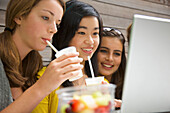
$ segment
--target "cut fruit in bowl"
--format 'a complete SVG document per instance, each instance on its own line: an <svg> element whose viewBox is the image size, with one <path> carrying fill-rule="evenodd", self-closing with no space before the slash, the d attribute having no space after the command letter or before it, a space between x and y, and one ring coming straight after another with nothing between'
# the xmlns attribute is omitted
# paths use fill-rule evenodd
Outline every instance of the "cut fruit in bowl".
<svg viewBox="0 0 170 113"><path fill-rule="evenodd" d="M57 113L110 113L114 111L114 99L115 85L111 84L103 84L103 85L85 86L77 87L73 87L65 88L61 89L56 92L58 94L59 102L59 108Z"/></svg>

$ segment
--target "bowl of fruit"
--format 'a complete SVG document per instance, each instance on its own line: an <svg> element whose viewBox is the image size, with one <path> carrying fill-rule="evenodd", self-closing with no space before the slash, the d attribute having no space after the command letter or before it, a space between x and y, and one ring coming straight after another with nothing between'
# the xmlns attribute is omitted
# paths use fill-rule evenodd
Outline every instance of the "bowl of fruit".
<svg viewBox="0 0 170 113"><path fill-rule="evenodd" d="M114 98L115 88L116 86L112 84L102 84L102 85L84 86L79 86L73 87L63 88L55 92L58 94L59 102L58 109L58 113L112 113L114 110Z"/></svg>

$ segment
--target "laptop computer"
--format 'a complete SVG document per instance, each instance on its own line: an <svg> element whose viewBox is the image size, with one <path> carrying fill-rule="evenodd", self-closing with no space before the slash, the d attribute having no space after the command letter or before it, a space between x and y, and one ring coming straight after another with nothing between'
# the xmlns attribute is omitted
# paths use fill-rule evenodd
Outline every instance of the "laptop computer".
<svg viewBox="0 0 170 113"><path fill-rule="evenodd" d="M170 112L170 19L166 19L160 18L141 15L135 14L134 16L132 29L131 34L129 51L126 71L125 73L125 77L123 93L122 102L121 113L153 113L166 112Z"/></svg>

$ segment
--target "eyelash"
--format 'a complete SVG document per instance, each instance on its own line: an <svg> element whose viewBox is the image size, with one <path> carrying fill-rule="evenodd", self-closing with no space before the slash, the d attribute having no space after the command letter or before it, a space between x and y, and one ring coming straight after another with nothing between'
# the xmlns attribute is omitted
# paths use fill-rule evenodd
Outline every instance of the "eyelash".
<svg viewBox="0 0 170 113"><path fill-rule="evenodd" d="M100 33L97 32L93 33L93 35L100 35L98 34Z"/></svg>
<svg viewBox="0 0 170 113"><path fill-rule="evenodd" d="M49 17L45 16L43 16L41 17L45 20L49 20Z"/></svg>
<svg viewBox="0 0 170 113"><path fill-rule="evenodd" d="M104 53L108 53L107 52L106 50L100 50L100 52ZM114 53L114 55L118 56L122 55L119 53Z"/></svg>
<svg viewBox="0 0 170 113"><path fill-rule="evenodd" d="M108 53L107 52L106 50L100 50L100 52L104 53Z"/></svg>
<svg viewBox="0 0 170 113"><path fill-rule="evenodd" d="M78 34L85 35L85 32L78 32Z"/></svg>
<svg viewBox="0 0 170 113"><path fill-rule="evenodd" d="M120 56L120 53L113 53L117 56Z"/></svg>
<svg viewBox="0 0 170 113"><path fill-rule="evenodd" d="M85 32L78 32L78 34L85 35ZM93 35L97 35L100 34L96 32L94 33L93 34Z"/></svg>

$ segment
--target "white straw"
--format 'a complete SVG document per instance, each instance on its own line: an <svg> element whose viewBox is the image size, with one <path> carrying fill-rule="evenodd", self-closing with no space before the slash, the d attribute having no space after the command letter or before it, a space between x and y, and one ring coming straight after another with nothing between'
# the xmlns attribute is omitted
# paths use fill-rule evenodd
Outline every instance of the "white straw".
<svg viewBox="0 0 170 113"><path fill-rule="evenodd" d="M88 60L89 64L92 77L92 78L96 78L94 76L94 74L91 61L89 56L88 55Z"/></svg>
<svg viewBox="0 0 170 113"><path fill-rule="evenodd" d="M51 48L57 53L58 51L47 39L46 41Z"/></svg>

